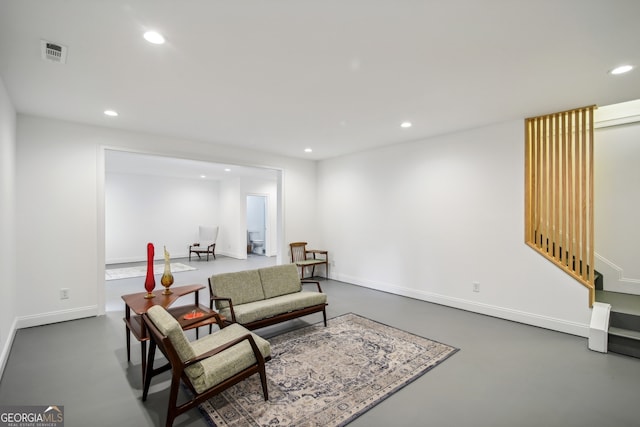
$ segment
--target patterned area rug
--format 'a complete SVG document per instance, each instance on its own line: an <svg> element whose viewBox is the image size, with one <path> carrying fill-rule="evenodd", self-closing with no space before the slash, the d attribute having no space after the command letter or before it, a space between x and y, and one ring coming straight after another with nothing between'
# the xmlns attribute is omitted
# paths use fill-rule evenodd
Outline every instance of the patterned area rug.
<svg viewBox="0 0 640 427"><path fill-rule="evenodd" d="M200 410L214 426L276 426L280 427L301 426L343 426L411 382L415 380L455 353L458 349L352 314L346 314L330 320L327 328L321 323L283 334L269 340L272 348L272 358L266 365L268 382L269 400L264 402L258 374L253 376L200 405Z"/></svg>
<svg viewBox="0 0 640 427"><path fill-rule="evenodd" d="M146 276L147 269L146 264L144 265L124 268L108 269L105 270L105 281L136 277L142 277ZM170 266L171 272L174 273L185 271L196 270L196 268L180 263L171 263ZM154 264L154 271L155 275L161 275L164 270L164 264Z"/></svg>

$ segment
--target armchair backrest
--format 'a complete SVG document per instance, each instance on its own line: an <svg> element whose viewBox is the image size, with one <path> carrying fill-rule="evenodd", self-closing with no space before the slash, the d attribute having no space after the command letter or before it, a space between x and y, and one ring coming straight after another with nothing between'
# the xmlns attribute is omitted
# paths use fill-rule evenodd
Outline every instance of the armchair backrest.
<svg viewBox="0 0 640 427"><path fill-rule="evenodd" d="M183 363L197 356L194 350L177 320L172 316L161 306L155 305L148 309L146 315L151 324L147 323L149 333L156 344L165 355L171 361L171 354L174 353L180 360ZM184 369L192 379L204 374L204 369L200 363L196 363Z"/></svg>
<svg viewBox="0 0 640 427"><path fill-rule="evenodd" d="M291 262L295 263L306 259L306 248L307 242L294 242L290 244Z"/></svg>
<svg viewBox="0 0 640 427"><path fill-rule="evenodd" d="M216 243L218 235L219 230L219 226L199 226L199 243L203 246L207 246Z"/></svg>

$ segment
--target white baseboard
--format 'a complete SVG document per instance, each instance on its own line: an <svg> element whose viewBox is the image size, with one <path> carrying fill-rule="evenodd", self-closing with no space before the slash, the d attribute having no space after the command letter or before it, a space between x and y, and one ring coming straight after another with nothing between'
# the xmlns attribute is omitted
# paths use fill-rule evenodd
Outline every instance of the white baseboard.
<svg viewBox="0 0 640 427"><path fill-rule="evenodd" d="M239 259L244 260L248 258L248 253L247 255L246 251L233 252L221 250L222 251L216 251L216 255L219 255L236 259Z"/></svg>
<svg viewBox="0 0 640 427"><path fill-rule="evenodd" d="M16 323L17 329L44 325L89 317L93 317L98 315L98 308L96 304L91 306L74 308L66 310L62 310L34 315L26 316L20 316L16 318Z"/></svg>
<svg viewBox="0 0 640 427"><path fill-rule="evenodd" d="M15 336L17 329L17 318L15 318L11 326L6 340L3 346L2 351L0 354L0 378L2 378L5 369Z"/></svg>
<svg viewBox="0 0 640 427"><path fill-rule="evenodd" d="M420 300L459 309L538 327L587 338L589 334L589 324L576 323L560 319L512 309L444 295L375 282L338 274L339 277L332 277L332 279L364 287Z"/></svg>
<svg viewBox="0 0 640 427"><path fill-rule="evenodd" d="M78 319L89 317L93 317L98 315L98 310L97 306L83 307L28 316L19 316L15 318L10 328L7 340L4 344L0 356L0 379L4 372L17 330L19 329Z"/></svg>

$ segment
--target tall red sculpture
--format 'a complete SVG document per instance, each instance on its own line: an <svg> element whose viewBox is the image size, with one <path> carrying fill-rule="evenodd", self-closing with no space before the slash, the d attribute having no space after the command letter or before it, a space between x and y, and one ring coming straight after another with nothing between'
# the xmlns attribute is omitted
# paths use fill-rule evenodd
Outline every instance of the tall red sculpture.
<svg viewBox="0 0 640 427"><path fill-rule="evenodd" d="M144 297L148 299L156 296L152 292L155 287L154 268L153 262L154 256L154 247L152 243L148 243L147 248L147 273L145 283L145 288L147 291L147 295Z"/></svg>

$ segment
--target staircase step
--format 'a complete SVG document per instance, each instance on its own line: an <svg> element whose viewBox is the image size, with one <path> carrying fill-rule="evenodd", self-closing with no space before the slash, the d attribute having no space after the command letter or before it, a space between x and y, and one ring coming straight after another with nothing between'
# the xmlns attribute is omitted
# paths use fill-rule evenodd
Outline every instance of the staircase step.
<svg viewBox="0 0 640 427"><path fill-rule="evenodd" d="M596 290L596 301L610 304L612 307L612 311L630 314L635 314L640 316L640 295L636 295L623 293Z"/></svg>
<svg viewBox="0 0 640 427"><path fill-rule="evenodd" d="M595 289L598 290L603 290L603 281L604 283L603 275L599 272L596 270L593 271L595 272L594 279Z"/></svg>
<svg viewBox="0 0 640 427"><path fill-rule="evenodd" d="M610 321L609 325L616 328L636 331L640 331L640 316L626 312L618 311L614 308L610 314Z"/></svg>
<svg viewBox="0 0 640 427"><path fill-rule="evenodd" d="M640 331L637 331L614 327L609 327L608 344L608 351L625 355L637 358L640 358Z"/></svg>
<svg viewBox="0 0 640 427"><path fill-rule="evenodd" d="M640 349L640 331L621 328L619 327L611 327L610 325L609 330L609 336L620 337L627 339L632 340L638 341L638 345Z"/></svg>

